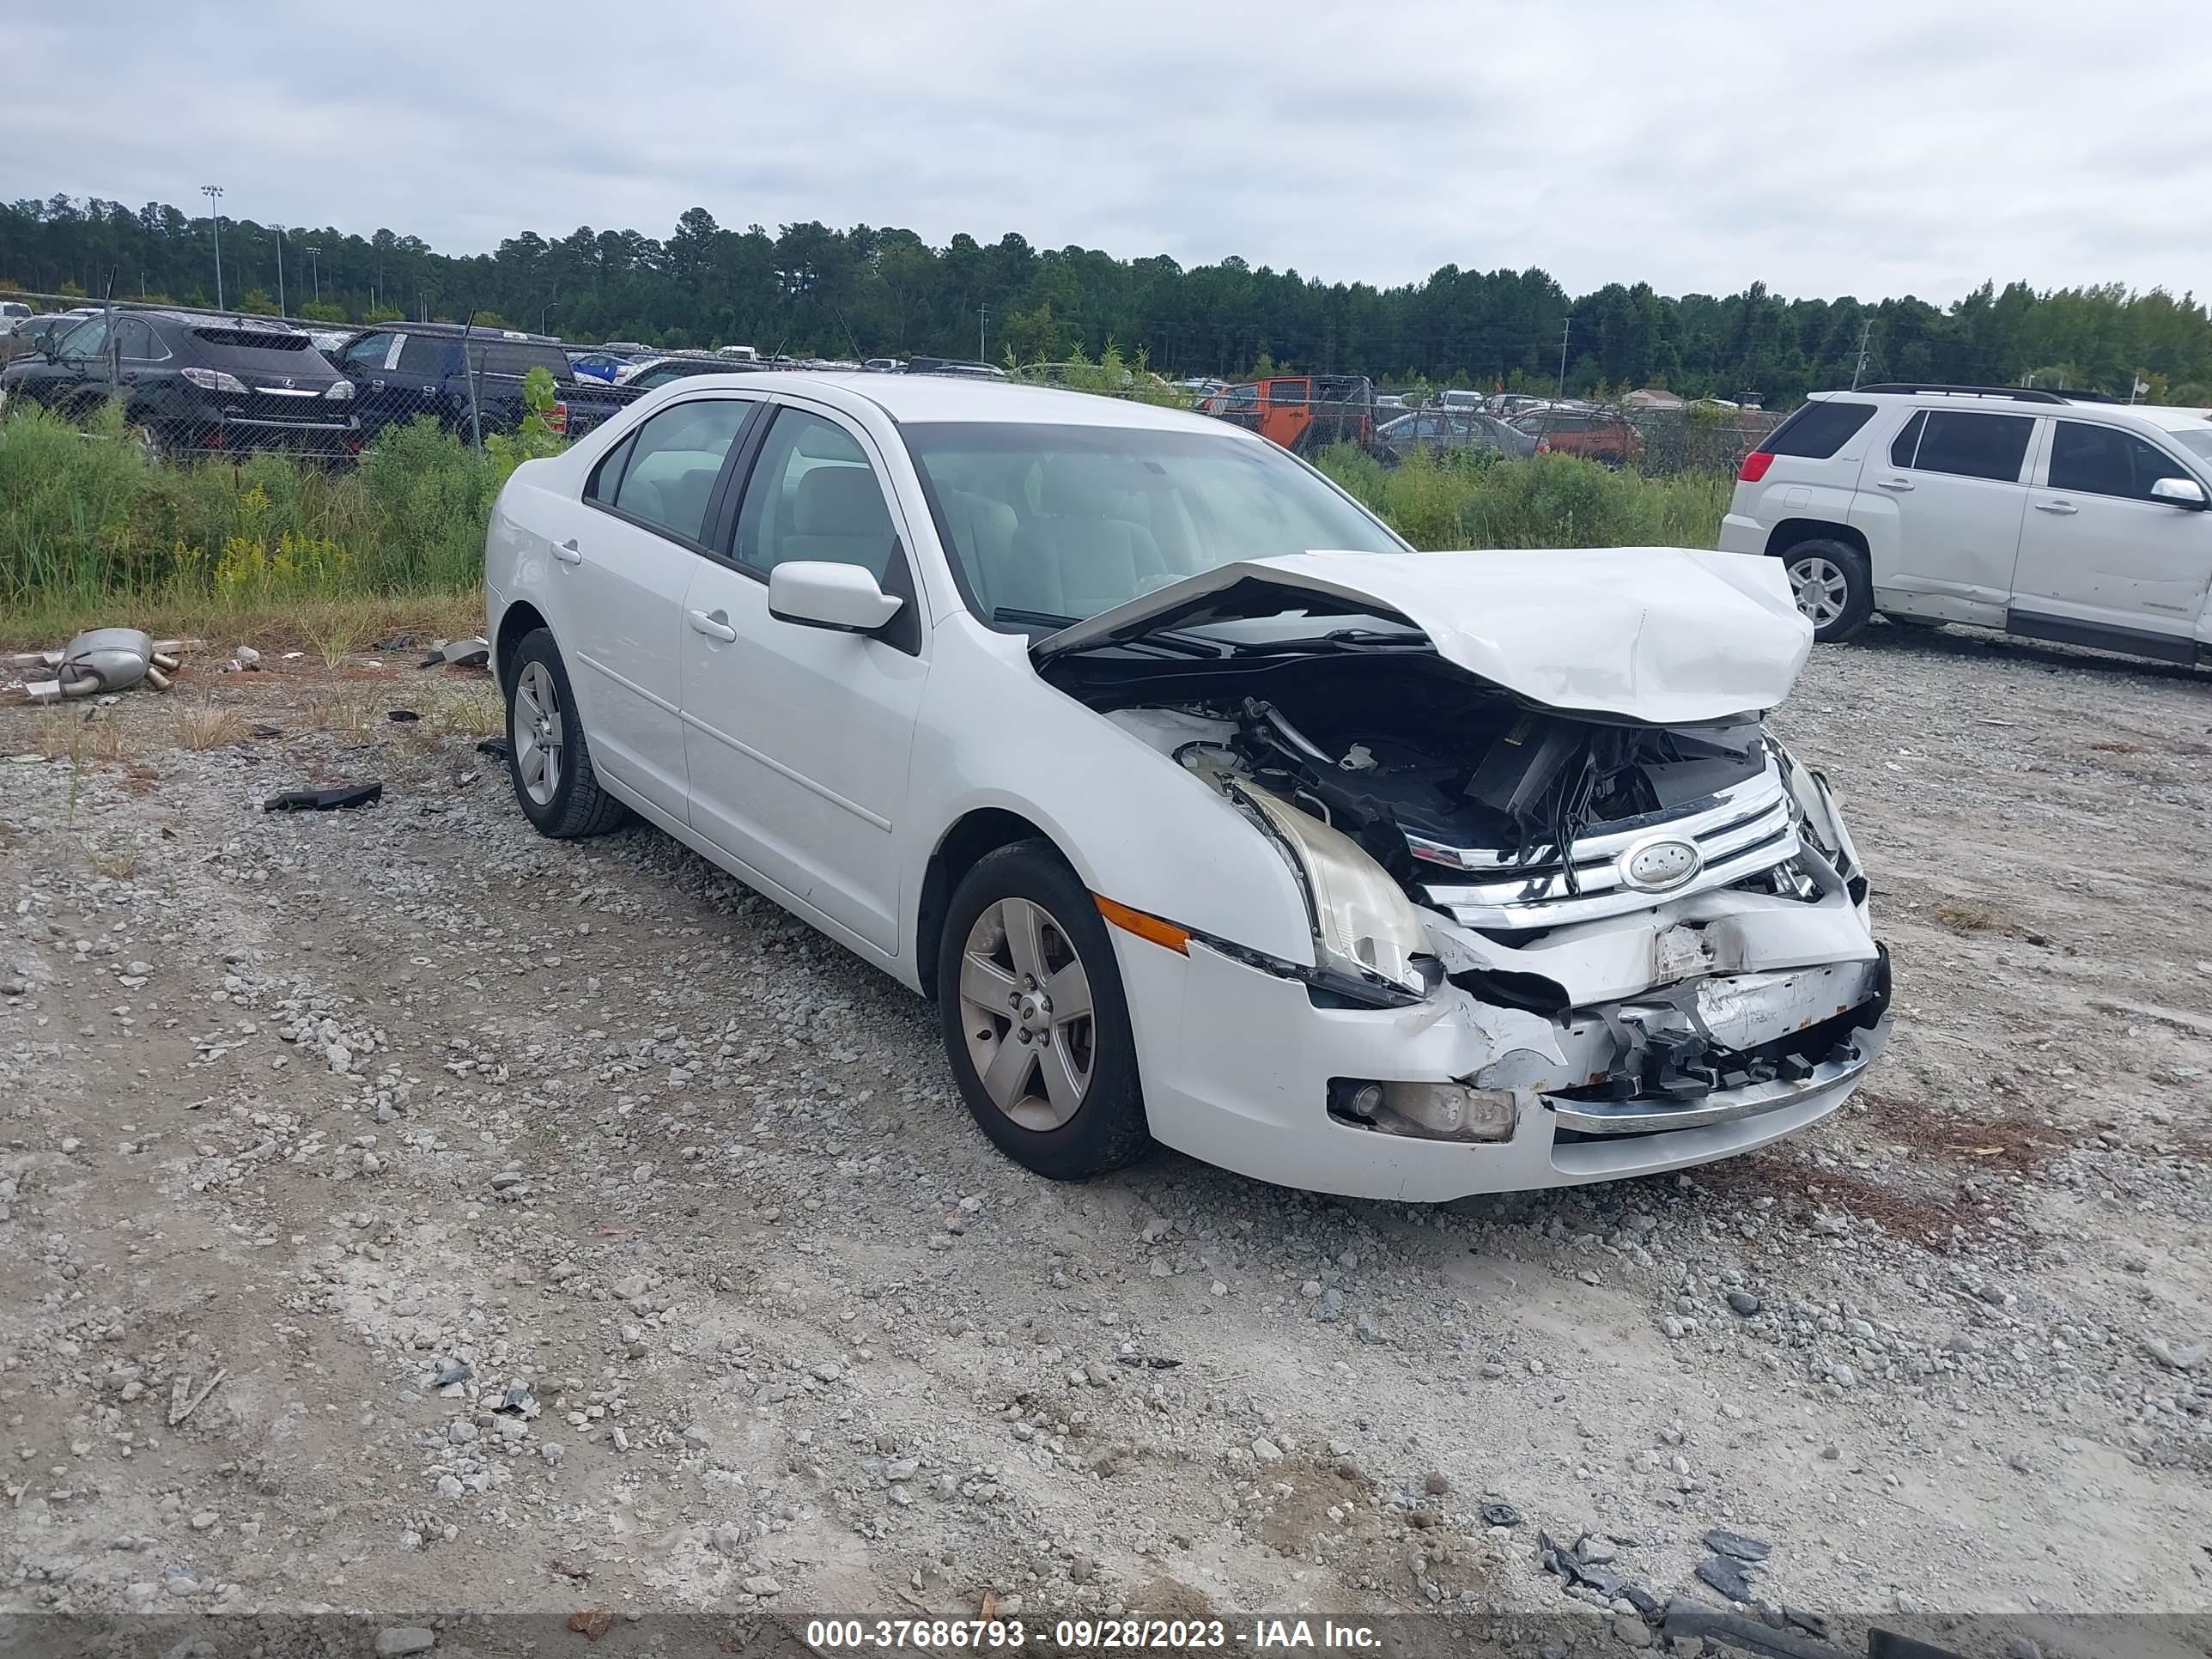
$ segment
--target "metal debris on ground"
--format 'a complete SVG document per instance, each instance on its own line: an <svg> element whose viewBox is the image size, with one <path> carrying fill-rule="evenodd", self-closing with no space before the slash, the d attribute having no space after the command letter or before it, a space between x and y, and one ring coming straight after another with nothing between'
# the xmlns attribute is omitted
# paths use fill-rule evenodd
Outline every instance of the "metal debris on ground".
<svg viewBox="0 0 2212 1659"><path fill-rule="evenodd" d="M503 762L511 758L511 741L502 735L483 738L476 745L477 751Z"/></svg>
<svg viewBox="0 0 2212 1659"><path fill-rule="evenodd" d="M377 652L396 652L411 648L416 642L412 633L401 632L372 643L371 649Z"/></svg>
<svg viewBox="0 0 2212 1659"><path fill-rule="evenodd" d="M143 682L161 691L169 690L171 675L180 666L184 641L156 641L141 629L117 627L96 629L78 635L60 650L19 654L7 659L12 667L54 670L52 678L27 681L23 689L33 702L51 702L120 692Z"/></svg>
<svg viewBox="0 0 2212 1659"><path fill-rule="evenodd" d="M1514 1528L1522 1523L1523 1516L1516 1506L1510 1503L1499 1501L1485 1502L1480 1508L1480 1517L1486 1526Z"/></svg>
<svg viewBox="0 0 2212 1659"><path fill-rule="evenodd" d="M264 802L264 811L322 811L356 808L371 805L380 799L383 786L380 782L317 789L299 789L282 793Z"/></svg>
<svg viewBox="0 0 2212 1659"><path fill-rule="evenodd" d="M435 647L424 658L420 665L428 668L440 665L482 666L488 664L489 651L489 642L480 636L446 641Z"/></svg>
<svg viewBox="0 0 2212 1659"><path fill-rule="evenodd" d="M1116 1355L1117 1363L1127 1367L1142 1369L1169 1370L1178 1368L1184 1362L1176 1358L1131 1354Z"/></svg>

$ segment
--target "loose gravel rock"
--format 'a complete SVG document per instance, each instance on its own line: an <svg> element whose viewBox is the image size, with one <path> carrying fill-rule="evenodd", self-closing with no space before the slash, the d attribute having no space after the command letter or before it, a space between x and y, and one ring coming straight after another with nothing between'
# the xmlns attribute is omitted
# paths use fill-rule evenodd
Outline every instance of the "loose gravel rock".
<svg viewBox="0 0 2212 1659"><path fill-rule="evenodd" d="M113 708L122 757L9 764L0 799L1 1416L9 1426L9 1607L64 1611L295 1608L805 1607L1066 1612L1324 1606L1583 1607L1631 1646L1668 1595L1714 1598L1699 1566L1778 1609L2176 1610L2203 1603L2172 1544L2212 1536L2205 1350L2212 1338L2211 1038L2212 982L2203 947L2212 833L2212 686L2203 676L1877 624L1855 646L1819 651L1779 727L1834 780L1869 864L1897 973L1898 1035L1870 1088L1828 1124L1752 1157L1671 1178L1423 1209L1282 1191L1163 1154L1088 1187L1036 1181L995 1154L959 1105L927 1006L650 829L559 845L535 837L468 738L417 726L319 730L325 687L280 672L228 678L211 695L289 735L197 752L174 748L173 705L137 695ZM276 788L375 777L382 803L344 815L263 814ZM55 711L3 710L0 756L57 746ZM1772 1543L1749 1577L1703 1544L1717 1530Z"/></svg>

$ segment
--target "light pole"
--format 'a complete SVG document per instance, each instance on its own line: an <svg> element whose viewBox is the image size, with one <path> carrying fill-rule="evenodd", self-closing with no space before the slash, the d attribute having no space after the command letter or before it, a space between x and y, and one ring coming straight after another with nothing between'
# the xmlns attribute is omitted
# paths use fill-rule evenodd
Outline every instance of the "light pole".
<svg viewBox="0 0 2212 1659"><path fill-rule="evenodd" d="M278 313L281 318L289 314L285 297L284 261L285 254L284 234L285 227L272 221L272 228L276 233L277 240L277 258Z"/></svg>
<svg viewBox="0 0 2212 1659"><path fill-rule="evenodd" d="M551 304L557 301L557 295L555 300L550 301L541 306L541 326L539 331L541 335L547 333L546 320Z"/></svg>
<svg viewBox="0 0 2212 1659"><path fill-rule="evenodd" d="M223 310L223 295L220 248L220 222L219 199L223 193L223 187L218 185L204 185L200 187L201 192L210 199L214 232L216 310Z"/></svg>
<svg viewBox="0 0 2212 1659"><path fill-rule="evenodd" d="M319 305L319 246L308 245L304 250L310 258L314 302Z"/></svg>

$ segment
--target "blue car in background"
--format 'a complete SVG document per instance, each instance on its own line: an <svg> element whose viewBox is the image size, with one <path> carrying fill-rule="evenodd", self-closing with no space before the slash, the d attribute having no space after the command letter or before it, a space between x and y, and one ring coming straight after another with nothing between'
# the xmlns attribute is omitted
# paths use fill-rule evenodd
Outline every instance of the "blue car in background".
<svg viewBox="0 0 2212 1659"><path fill-rule="evenodd" d="M574 374L614 384L620 370L628 365L629 360L626 357L602 350L568 353L570 366Z"/></svg>

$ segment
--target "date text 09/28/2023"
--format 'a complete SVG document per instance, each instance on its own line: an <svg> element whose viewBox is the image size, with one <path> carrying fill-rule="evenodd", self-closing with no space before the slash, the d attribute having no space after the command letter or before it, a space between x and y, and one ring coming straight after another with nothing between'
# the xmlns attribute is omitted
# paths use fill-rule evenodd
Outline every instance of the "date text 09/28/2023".
<svg viewBox="0 0 2212 1659"><path fill-rule="evenodd" d="M1156 1619L1139 1614L1104 1620L1060 1620L1052 1626L1052 1644L1061 1651L1331 1649L1357 1651L1380 1648L1382 1637L1370 1626L1355 1622L1255 1618L1245 1625L1217 1619ZM1029 1645L1030 1632L1019 1620L812 1620L805 1627L805 1641L818 1650L967 1648L980 1651L1017 1650Z"/></svg>

